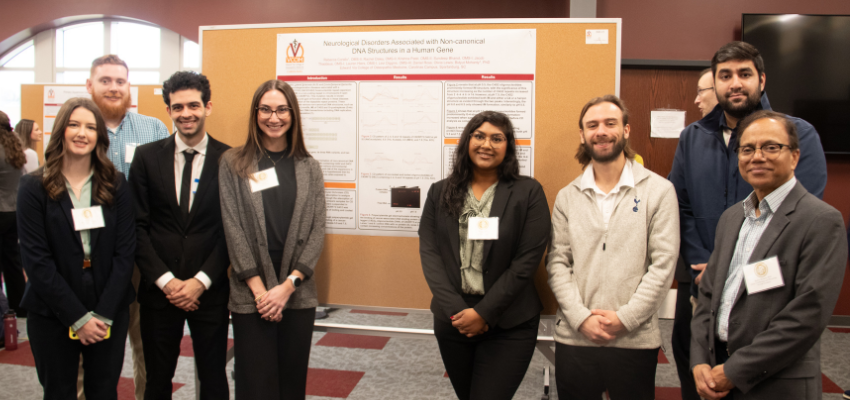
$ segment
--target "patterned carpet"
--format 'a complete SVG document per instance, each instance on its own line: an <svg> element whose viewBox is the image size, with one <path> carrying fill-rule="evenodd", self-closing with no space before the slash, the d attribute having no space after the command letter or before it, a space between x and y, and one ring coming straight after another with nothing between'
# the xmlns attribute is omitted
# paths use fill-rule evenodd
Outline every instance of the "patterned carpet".
<svg viewBox="0 0 850 400"><path fill-rule="evenodd" d="M454 394L442 364L436 342L433 338L425 339L392 338L315 332L313 336L313 344L308 379L307 400L326 400L349 399L353 400L408 399L454 399ZM19 330L24 333L17 351L0 351L0 400L25 400L42 398L42 390L38 382L31 353L25 334L25 320L19 320ZM844 389L850 388L850 328L828 328L822 336L822 355L824 394L826 400L841 399ZM341 309L330 312L329 318L322 321L341 324L432 329L432 316L426 313L383 312ZM660 353L656 379L656 395L658 400L680 399L679 383L670 346L671 321L663 320L661 324L665 345ZM194 371L191 339L186 335L181 348L181 354L174 380L173 399L178 400L194 400ZM543 371L548 362L537 350L515 399L540 399L543 394ZM119 400L131 400L133 391L132 370L128 345L119 389ZM557 399L553 368L550 399ZM233 367L232 360L228 365L228 377ZM231 394L235 384L230 380Z"/></svg>

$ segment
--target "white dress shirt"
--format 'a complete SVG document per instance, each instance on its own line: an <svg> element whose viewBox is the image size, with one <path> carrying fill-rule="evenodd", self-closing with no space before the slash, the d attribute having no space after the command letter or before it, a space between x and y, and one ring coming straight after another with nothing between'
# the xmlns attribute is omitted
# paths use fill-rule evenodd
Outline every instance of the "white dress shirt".
<svg viewBox="0 0 850 400"><path fill-rule="evenodd" d="M632 164L633 160L627 159L621 174L619 181L609 193L605 193L596 185L592 162L586 169L582 175L581 184L581 191L592 189L599 209L602 214L605 228L607 230L609 221L617 202L620 188L624 186L634 188L634 176L632 172Z"/></svg>
<svg viewBox="0 0 850 400"><path fill-rule="evenodd" d="M201 175L208 143L208 136L205 132L203 139L197 145L190 147L184 143L179 134L175 132L175 155L174 157L176 198L179 206L182 183L182 178L185 165L185 157L182 153L189 149L197 153L193 159L191 167L192 169L192 186L190 191L189 208L191 210L195 195ZM161 290L165 287L169 281L175 278L171 272L167 272L157 279L155 283ZM211 285L211 280L203 271L199 271L195 276L208 290Z"/></svg>

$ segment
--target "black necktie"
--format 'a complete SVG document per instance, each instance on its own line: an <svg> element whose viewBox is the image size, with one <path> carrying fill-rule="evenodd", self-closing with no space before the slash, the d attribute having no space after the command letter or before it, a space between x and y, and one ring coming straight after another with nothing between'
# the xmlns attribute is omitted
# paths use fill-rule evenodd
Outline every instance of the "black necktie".
<svg viewBox="0 0 850 400"><path fill-rule="evenodd" d="M185 163L183 170L180 197L180 207L183 214L184 220L188 220L190 205L190 199L192 176L192 163L196 153L192 150L188 149L183 152Z"/></svg>

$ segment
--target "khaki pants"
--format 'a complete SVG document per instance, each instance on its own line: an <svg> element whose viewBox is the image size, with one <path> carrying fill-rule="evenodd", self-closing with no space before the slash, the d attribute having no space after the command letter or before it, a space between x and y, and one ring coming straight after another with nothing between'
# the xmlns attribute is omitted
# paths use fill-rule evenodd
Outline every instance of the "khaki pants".
<svg viewBox="0 0 850 400"><path fill-rule="evenodd" d="M128 336L130 340L133 362L135 393L135 400L143 400L146 381L146 372L140 330L139 303L135 301L129 306L129 313L130 317L129 322ZM82 366L82 356L80 362L77 385L78 400L86 400L83 386L84 372ZM134 267L134 271L132 281L134 288L138 292L140 280L140 272L138 267Z"/></svg>

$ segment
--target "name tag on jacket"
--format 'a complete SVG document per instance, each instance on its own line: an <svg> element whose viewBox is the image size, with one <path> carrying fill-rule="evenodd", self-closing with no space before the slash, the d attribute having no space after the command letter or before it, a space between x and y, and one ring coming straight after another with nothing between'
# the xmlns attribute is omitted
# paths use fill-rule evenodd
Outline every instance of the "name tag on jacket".
<svg viewBox="0 0 850 400"><path fill-rule="evenodd" d="M93 207L77 209L76 208L71 210L76 232L77 231L94 229L103 228L105 224L101 206L97 206Z"/></svg>
<svg viewBox="0 0 850 400"><path fill-rule="evenodd" d="M253 193L275 187L279 185L278 178L274 167L268 169L257 172L251 175L252 179L249 180L251 189Z"/></svg>
<svg viewBox="0 0 850 400"><path fill-rule="evenodd" d="M782 276L778 258L776 256L750 264L744 266L744 278L748 293L753 294L784 286L784 281Z"/></svg>
<svg viewBox="0 0 850 400"><path fill-rule="evenodd" d="M468 221L468 233L467 240L498 240L499 222L499 218L497 217L486 218L476 217L471 217Z"/></svg>

